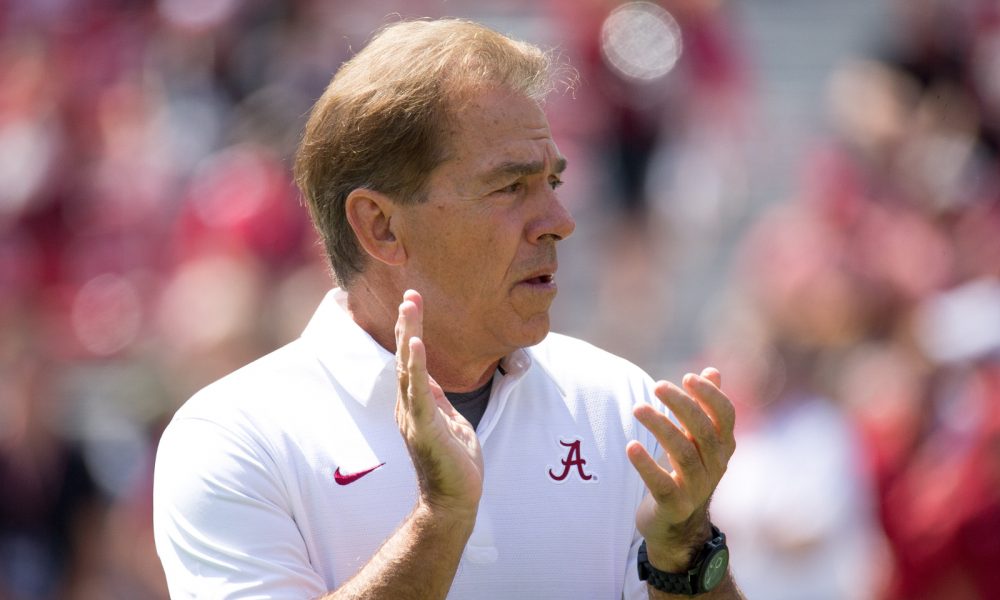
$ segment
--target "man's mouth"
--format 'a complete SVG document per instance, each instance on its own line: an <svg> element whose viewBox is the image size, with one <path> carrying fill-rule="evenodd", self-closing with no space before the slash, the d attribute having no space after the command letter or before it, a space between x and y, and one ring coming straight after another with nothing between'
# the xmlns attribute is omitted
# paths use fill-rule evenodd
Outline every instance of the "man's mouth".
<svg viewBox="0 0 1000 600"><path fill-rule="evenodd" d="M526 279L525 282L533 285L548 284L554 281L554 274L543 274L538 276L537 276Z"/></svg>

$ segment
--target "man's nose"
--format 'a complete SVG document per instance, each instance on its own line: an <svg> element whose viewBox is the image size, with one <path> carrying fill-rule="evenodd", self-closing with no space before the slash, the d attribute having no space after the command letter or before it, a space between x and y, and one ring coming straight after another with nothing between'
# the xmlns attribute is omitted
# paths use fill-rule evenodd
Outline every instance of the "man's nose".
<svg viewBox="0 0 1000 600"><path fill-rule="evenodd" d="M576 226L575 220L553 190L548 189L544 196L543 214L535 223L530 237L534 242L548 237L559 241L566 238L572 234Z"/></svg>

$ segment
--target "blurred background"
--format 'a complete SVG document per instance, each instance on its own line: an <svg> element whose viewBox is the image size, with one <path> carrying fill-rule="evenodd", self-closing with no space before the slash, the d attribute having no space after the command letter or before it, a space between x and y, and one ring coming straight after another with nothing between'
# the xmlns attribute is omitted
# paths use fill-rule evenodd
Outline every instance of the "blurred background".
<svg viewBox="0 0 1000 600"><path fill-rule="evenodd" d="M331 281L290 177L291 157L307 112L339 64L388 21L421 16L464 16L558 51L580 74L578 86L550 98L547 107L559 146L571 164L561 196L579 220L576 235L563 243L554 329L590 340L634 361L656 377L675 379L708 363L719 367L739 411L738 451L714 501L714 520L728 533L738 580L752 599L1000 599L1000 88L1000 6L993 0L664 0L654 3L571 0L450 1L90 0L8 0L0 3L0 532L0 599L126 599L167 597L151 532L151 467L159 432L179 405L198 388L296 337Z"/></svg>

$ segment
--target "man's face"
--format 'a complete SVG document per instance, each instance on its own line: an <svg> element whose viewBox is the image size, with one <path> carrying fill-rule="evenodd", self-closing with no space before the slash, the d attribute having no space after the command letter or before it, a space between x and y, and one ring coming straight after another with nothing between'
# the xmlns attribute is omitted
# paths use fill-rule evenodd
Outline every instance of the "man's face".
<svg viewBox="0 0 1000 600"><path fill-rule="evenodd" d="M517 348L538 343L549 332L549 308L556 294L556 242L570 235L576 225L555 194L565 162L552 139L547 119L536 102L517 94L496 91L476 94L460 104L457 116L450 125L447 159L430 174L426 202L399 207L399 232L406 251L405 284L423 294L425 310L424 329L429 353L437 349L469 357L502 356Z"/></svg>

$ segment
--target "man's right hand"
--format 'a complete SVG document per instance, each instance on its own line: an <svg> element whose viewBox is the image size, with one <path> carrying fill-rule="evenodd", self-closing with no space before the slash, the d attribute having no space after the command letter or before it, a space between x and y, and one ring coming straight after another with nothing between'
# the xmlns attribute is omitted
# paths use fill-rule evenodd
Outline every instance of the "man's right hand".
<svg viewBox="0 0 1000 600"><path fill-rule="evenodd" d="M343 585L322 598L326 600L352 599L444 600L450 591L463 551L474 526L483 487L483 460L479 441L471 424L454 409L439 386L428 374L425 349L422 339L423 306L421 297L416 291L409 290L404 293L395 330L398 388L395 416L415 469L418 482L418 500L411 513L362 568Z"/></svg>
<svg viewBox="0 0 1000 600"><path fill-rule="evenodd" d="M426 363L426 350L421 337L423 314L422 298L418 292L408 289L404 294L395 328L398 388L395 416L416 471L419 489L419 502L433 513L443 511L474 520L482 493L484 469L480 444L472 425L454 409L441 388L428 374Z"/></svg>

